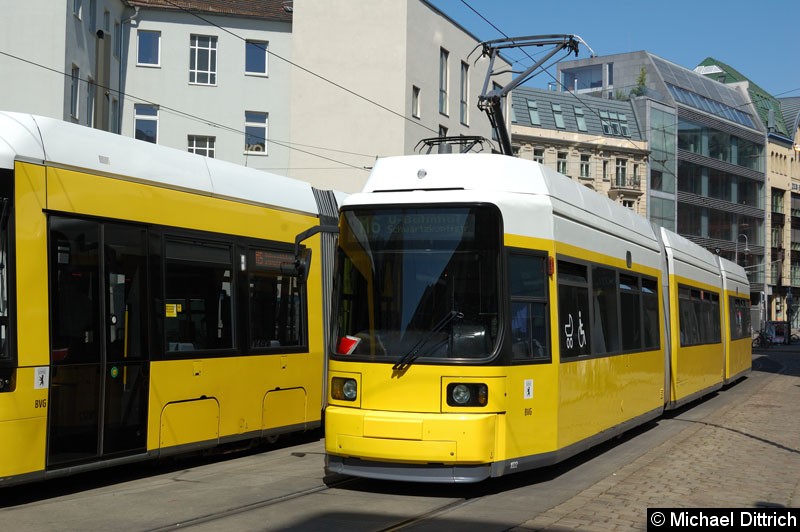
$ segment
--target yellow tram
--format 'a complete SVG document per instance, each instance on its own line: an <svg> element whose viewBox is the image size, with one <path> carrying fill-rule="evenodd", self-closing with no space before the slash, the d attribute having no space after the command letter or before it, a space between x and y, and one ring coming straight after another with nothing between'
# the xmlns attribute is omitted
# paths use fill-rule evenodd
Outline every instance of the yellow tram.
<svg viewBox="0 0 800 532"><path fill-rule="evenodd" d="M335 194L311 189L306 183L46 118L0 112L0 259L0 456L0 486L256 438L273 438L282 433L319 428L324 394L324 330L327 318L322 315L326 256L331 257L333 236L318 233L326 217L335 216Z"/></svg>
<svg viewBox="0 0 800 532"><path fill-rule="evenodd" d="M325 423L326 471L373 478L434 482L473 482L558 462L740 378L750 369L750 347L742 335L750 328L745 307L750 292L743 269L668 231L658 229L628 209L537 163L499 155L460 154L398 157L379 160L362 193L351 195L341 206Z"/></svg>

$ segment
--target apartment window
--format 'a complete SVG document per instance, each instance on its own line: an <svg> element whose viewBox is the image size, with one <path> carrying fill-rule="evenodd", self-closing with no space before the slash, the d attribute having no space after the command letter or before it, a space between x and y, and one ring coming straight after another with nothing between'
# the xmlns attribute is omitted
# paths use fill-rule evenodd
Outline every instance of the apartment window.
<svg viewBox="0 0 800 532"><path fill-rule="evenodd" d="M533 153L533 160L538 163L543 164L544 164L544 149L542 148L534 148Z"/></svg>
<svg viewBox="0 0 800 532"><path fill-rule="evenodd" d="M120 134L119 106L119 102L117 98L112 98L111 103L110 132Z"/></svg>
<svg viewBox="0 0 800 532"><path fill-rule="evenodd" d="M268 113L261 112L245 111L245 153L250 154L267 155L267 146L266 142L268 127Z"/></svg>
<svg viewBox="0 0 800 532"><path fill-rule="evenodd" d="M103 29L106 33L110 33L111 28L110 23L110 13L109 11L105 10L103 16Z"/></svg>
<svg viewBox="0 0 800 532"><path fill-rule="evenodd" d="M468 81L469 67L467 63L461 61L460 101L460 122L465 125L468 125L468 101L469 85Z"/></svg>
<svg viewBox="0 0 800 532"><path fill-rule="evenodd" d="M557 152L557 171L562 174L568 175L567 168L567 156L568 156L567 152Z"/></svg>
<svg viewBox="0 0 800 532"><path fill-rule="evenodd" d="M580 177L585 178L590 178L590 155L586 154L581 154L580 159Z"/></svg>
<svg viewBox="0 0 800 532"><path fill-rule="evenodd" d="M617 186L625 186L626 182L627 159L618 158L616 161L616 182Z"/></svg>
<svg viewBox="0 0 800 532"><path fill-rule="evenodd" d="M604 134L612 134L610 121L609 120L609 113L606 111L600 111L601 124Z"/></svg>
<svg viewBox="0 0 800 532"><path fill-rule="evenodd" d="M564 129L565 125L563 116L560 104L551 104L556 126L556 127L560 129Z"/></svg>
<svg viewBox="0 0 800 532"><path fill-rule="evenodd" d="M627 118L625 114L618 114L620 131L623 136L630 136L629 128L627 122Z"/></svg>
<svg viewBox="0 0 800 532"><path fill-rule="evenodd" d="M416 86L412 86L412 116L416 118L420 118L420 88Z"/></svg>
<svg viewBox="0 0 800 532"><path fill-rule="evenodd" d="M633 167L633 173L632 177L634 184L638 185L640 181L639 170L639 164L634 164Z"/></svg>
<svg viewBox="0 0 800 532"><path fill-rule="evenodd" d="M146 142L157 143L158 131L158 107L146 104L134 104L134 110L135 132L135 138Z"/></svg>
<svg viewBox="0 0 800 532"><path fill-rule="evenodd" d="M528 110L530 120L531 124L536 126L540 125L540 119L538 111L538 106L536 101L528 99L526 99Z"/></svg>
<svg viewBox="0 0 800 532"><path fill-rule="evenodd" d="M448 86L449 82L448 75L449 52L441 47L440 52L439 83L439 112L446 115L448 114Z"/></svg>
<svg viewBox="0 0 800 532"><path fill-rule="evenodd" d="M217 37L213 36L195 35L190 35L190 57L189 80L190 84L209 85L216 85L216 65Z"/></svg>
<svg viewBox="0 0 800 532"><path fill-rule="evenodd" d="M443 153L451 153L451 145L444 143L440 143L438 146L438 153L442 154ZM442 138L447 137L448 133L448 128L440 124L439 127L438 136Z"/></svg>
<svg viewBox="0 0 800 532"><path fill-rule="evenodd" d="M96 23L96 0L90 0L89 7L89 29L93 32L97 30Z"/></svg>
<svg viewBox="0 0 800 532"><path fill-rule="evenodd" d="M122 37L121 24L115 20L114 27L114 54L118 59L121 55L122 45Z"/></svg>
<svg viewBox="0 0 800 532"><path fill-rule="evenodd" d="M608 169L608 160L603 160L602 169L602 174L604 182L609 180Z"/></svg>
<svg viewBox="0 0 800 532"><path fill-rule="evenodd" d="M614 135L621 135L621 130L620 125L618 119L618 114L610 111L609 115L611 128Z"/></svg>
<svg viewBox="0 0 800 532"><path fill-rule="evenodd" d="M206 136L188 135L188 152L211 158L215 158L215 137L211 136Z"/></svg>
<svg viewBox="0 0 800 532"><path fill-rule="evenodd" d="M73 15L79 19L81 19L82 15L82 0L73 0L72 5L72 11Z"/></svg>
<svg viewBox="0 0 800 532"><path fill-rule="evenodd" d="M247 40L245 53L246 57L246 73L258 75L268 75L268 42L262 41Z"/></svg>
<svg viewBox="0 0 800 532"><path fill-rule="evenodd" d="M89 78L87 83L86 106L86 112L85 125L93 128L94 122L95 101L96 89L96 85L93 79Z"/></svg>
<svg viewBox="0 0 800 532"><path fill-rule="evenodd" d="M583 109L579 107L575 107L574 110L578 130L584 132L588 131L584 114Z"/></svg>
<svg viewBox="0 0 800 532"><path fill-rule="evenodd" d="M627 208L631 210L635 211L635 200L631 199L622 199L622 205Z"/></svg>
<svg viewBox="0 0 800 532"><path fill-rule="evenodd" d="M160 31L137 30L137 65L144 66L160 66Z"/></svg>
<svg viewBox="0 0 800 532"><path fill-rule="evenodd" d="M76 119L78 118L79 96L80 68L73 64L71 71L70 90L70 116Z"/></svg>

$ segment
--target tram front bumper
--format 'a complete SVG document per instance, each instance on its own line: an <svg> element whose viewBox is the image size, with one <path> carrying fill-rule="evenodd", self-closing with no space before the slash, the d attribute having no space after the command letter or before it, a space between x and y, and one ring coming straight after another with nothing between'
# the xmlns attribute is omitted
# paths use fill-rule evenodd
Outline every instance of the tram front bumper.
<svg viewBox="0 0 800 532"><path fill-rule="evenodd" d="M421 464L487 464L496 460L497 414L408 413L367 411L330 406L326 409L325 440L326 452L332 455L357 458L364 460L394 463Z"/></svg>

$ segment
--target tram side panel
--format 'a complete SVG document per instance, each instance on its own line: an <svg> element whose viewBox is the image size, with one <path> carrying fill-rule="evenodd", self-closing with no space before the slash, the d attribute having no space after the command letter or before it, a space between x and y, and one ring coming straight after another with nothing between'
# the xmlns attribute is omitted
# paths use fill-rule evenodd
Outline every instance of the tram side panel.
<svg viewBox="0 0 800 532"><path fill-rule="evenodd" d="M322 343L320 336L322 318L318 312L309 312L309 340L313 347L312 353L291 353L236 357L232 340L217 347L227 351L222 357L205 354L189 355L185 351L203 350L188 341L167 342L167 352L154 352L150 366L149 416L147 450L173 447L176 452L186 445L207 445L230 438L280 428L304 429L307 423L320 422L321 391ZM274 211L118 180L103 178L80 172L50 169L49 204L53 210L120 218L233 235L250 233L254 237L275 237L274 228L281 228L281 238L290 242L294 235L316 223L313 218ZM191 326L193 333L180 332L182 340L209 330L208 324L183 319L192 304L202 304L202 300L170 299L168 294L153 311L164 323L167 336L179 325ZM321 297L319 267L310 270L308 301L318 301ZM106 198L130 198L120 204L108 202ZM170 240L166 240L166 263L170 261ZM204 275L204 270L187 270L189 275ZM198 245L195 256L200 257L203 251ZM230 264L225 271L232 270L239 264ZM229 278L227 282L237 284L238 280ZM180 240L181 247L191 245ZM220 275L235 275L233 271Z"/></svg>
<svg viewBox="0 0 800 532"><path fill-rule="evenodd" d="M42 209L45 204L45 168L39 165L17 162L13 171L0 171L4 191L11 193L13 218L11 227L15 229L11 244L13 261L5 264L6 275L13 271L16 277L15 293L25 295L17 305L16 331L11 333L17 343L17 369L10 374L10 390L0 394L0 455L4 457L0 462L0 479L34 474L44 470L47 429L49 370L47 268L46 225Z"/></svg>
<svg viewBox="0 0 800 532"><path fill-rule="evenodd" d="M725 353L722 337L722 279L714 257L711 253L678 235L662 229L668 262L669 276L669 290L671 319L670 387L668 408L674 408L703 396L721 387L724 373Z"/></svg>
<svg viewBox="0 0 800 532"><path fill-rule="evenodd" d="M750 286L743 268L730 261L720 258L719 260L723 281L724 292L723 305L723 333L725 337L725 368L724 379L725 385L733 382L750 371L752 363L752 351L750 313Z"/></svg>
<svg viewBox="0 0 800 532"><path fill-rule="evenodd" d="M506 460L503 473L515 472L512 468L522 459L522 465L553 462L558 453L559 431L559 399L560 391L559 368L555 344L558 338L558 327L553 299L557 287L555 275L548 271L550 262L555 265L555 244L552 238L552 227L535 237L505 233L504 238L506 253L506 272L511 296L508 328L510 332L508 341L513 361L506 369L507 376L504 414L498 420L497 452L495 460L501 463ZM520 276L530 260L545 260L542 270L545 278L540 282L545 291L540 295L546 299L542 302L517 301L515 291L516 279ZM529 341L527 334L517 335L515 322L517 305L531 303L543 309L541 313L533 311L535 317L545 322L539 327L546 332L530 346L517 344L519 340ZM525 205L524 213L534 209L548 212L548 217L552 216L549 205ZM511 215L504 213L506 227L515 230L509 219L526 220L530 218ZM531 198L528 202L542 203ZM538 229L548 224L540 223ZM528 226L528 234L533 232Z"/></svg>
<svg viewBox="0 0 800 532"><path fill-rule="evenodd" d="M552 297L553 320L557 327L553 346L557 353L559 377L558 420L559 448L563 449L576 444L584 447L659 415L663 407L664 354L660 323L658 252L652 237L612 234L559 218L556 225L557 284Z"/></svg>

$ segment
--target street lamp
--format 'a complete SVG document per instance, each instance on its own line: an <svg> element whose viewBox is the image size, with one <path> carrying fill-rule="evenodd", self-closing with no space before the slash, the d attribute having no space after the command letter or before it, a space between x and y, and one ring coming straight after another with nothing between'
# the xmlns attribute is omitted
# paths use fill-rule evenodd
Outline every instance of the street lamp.
<svg viewBox="0 0 800 532"><path fill-rule="evenodd" d="M735 262L738 266L739 265L738 260L738 247L739 239L744 236L745 242L745 246L743 252L744 250L745 255L749 254L750 251L748 245L748 238L746 234L739 234L736 240L735 257Z"/></svg>

